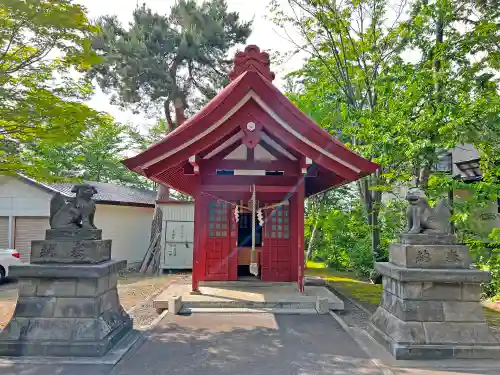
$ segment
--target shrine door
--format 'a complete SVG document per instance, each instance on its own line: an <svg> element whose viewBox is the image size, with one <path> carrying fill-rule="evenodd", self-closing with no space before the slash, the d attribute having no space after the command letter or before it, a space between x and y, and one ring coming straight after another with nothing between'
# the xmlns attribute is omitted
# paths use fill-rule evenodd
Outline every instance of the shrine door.
<svg viewBox="0 0 500 375"><path fill-rule="evenodd" d="M282 205L274 208L270 213L266 215L264 227L264 236L262 250L262 262L261 269L263 281L291 281L291 251L290 228L289 205Z"/></svg>
<svg viewBox="0 0 500 375"><path fill-rule="evenodd" d="M204 254L204 263L205 275L204 280L231 280L236 279L236 265L234 260L235 256L231 253L232 235L231 230L232 228L231 205L224 202L209 201L207 206L205 206L208 214L205 218L204 243L202 250Z"/></svg>

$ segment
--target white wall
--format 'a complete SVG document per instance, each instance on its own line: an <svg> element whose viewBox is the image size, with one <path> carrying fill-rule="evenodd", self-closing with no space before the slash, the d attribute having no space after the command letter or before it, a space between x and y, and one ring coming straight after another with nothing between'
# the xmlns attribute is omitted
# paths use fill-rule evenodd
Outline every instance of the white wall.
<svg viewBox="0 0 500 375"><path fill-rule="evenodd" d="M151 226L154 209L153 207L117 206L98 204L95 216L95 225L102 230L103 239L112 239L112 258L116 260L127 260L129 266L140 263L149 245Z"/></svg>
<svg viewBox="0 0 500 375"><path fill-rule="evenodd" d="M117 206L98 204L95 217L96 226L103 230L103 239L112 239L112 258L118 260L127 260L130 266L141 261L149 244L149 238L154 207ZM0 176L0 216L11 216L15 217L22 216L48 217L50 213L50 201L52 194L14 177Z"/></svg>
<svg viewBox="0 0 500 375"><path fill-rule="evenodd" d="M0 216L33 216L44 217L49 216L49 210L51 195L43 190L35 186L31 186L27 183L15 177L4 176L0 176Z"/></svg>
<svg viewBox="0 0 500 375"><path fill-rule="evenodd" d="M160 203L159 206L163 212L163 221L194 221L194 202L183 202L181 203Z"/></svg>

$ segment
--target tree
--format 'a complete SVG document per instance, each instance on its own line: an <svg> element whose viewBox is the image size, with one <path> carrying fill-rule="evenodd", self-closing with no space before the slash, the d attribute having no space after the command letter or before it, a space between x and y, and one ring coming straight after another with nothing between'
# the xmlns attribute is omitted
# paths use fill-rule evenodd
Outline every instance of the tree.
<svg viewBox="0 0 500 375"><path fill-rule="evenodd" d="M399 18L403 11L401 7L394 23L388 27L383 24L390 6L383 0L366 0L351 2L333 2L325 0L289 0L287 9L274 0L272 10L275 22L284 29L291 26L298 30L303 40L294 42L298 51L308 52L310 57L304 68L291 76L300 78L299 96L310 96L310 99L295 100L300 107L315 116L320 123L328 123L329 130L335 134L341 133L344 139L368 158L377 160L377 150L360 147L365 144L358 133L364 129L361 123L365 118L371 118L379 104L378 83L383 72L392 65L401 45L401 41L398 35ZM372 248L374 261L381 259L378 219L378 207L381 197L381 190L370 190L370 186L381 185L381 172L374 174L358 182L359 195L363 198L367 216L367 220L373 231L372 235L373 241ZM319 97L310 95L313 87Z"/></svg>
<svg viewBox="0 0 500 375"><path fill-rule="evenodd" d="M58 1L36 0L27 1L3 0L0 6L0 145L0 174L22 172L42 179L48 172L37 159L30 158L24 151L26 147L34 143L44 143L48 146L59 145L77 138L91 124L98 123L103 120L103 116L82 102L91 94L91 86L84 80L73 79L68 73L72 70L83 72L99 59L91 50L89 35L98 30L88 22L84 8L65 0Z"/></svg>
<svg viewBox="0 0 500 375"><path fill-rule="evenodd" d="M289 0L287 10L275 1L273 11L275 22L285 28L291 25L301 34L302 40L296 42L297 50L309 52L310 56L303 68L291 75L295 89L290 96L302 109L309 113L322 125L365 156L379 162L383 168L376 174L359 182L359 194L363 200L368 223L372 229L372 248L374 261L381 258L382 252L380 248L379 213L382 191L398 183L419 185L428 188L432 168L444 151L461 143L472 143L481 147L488 160L486 171L492 170L493 149L499 144L492 134L498 134L498 100L497 83L490 71L498 70L498 12L486 2L476 5L471 2L451 2L447 0L402 2L395 8L393 2L378 0L335 2L324 0ZM433 175L432 186L442 188L450 186ZM402 57L408 50L416 51L416 63ZM467 28L459 29L466 22Z"/></svg>
<svg viewBox="0 0 500 375"><path fill-rule="evenodd" d="M149 112L161 107L170 130L184 121L187 109L193 112L205 101L213 97L227 82L227 72L232 61L227 58L228 51L237 44L245 42L251 30L251 22L241 22L237 13L228 12L226 2L222 0L208 0L199 5L193 0L179 0L172 8L169 15L161 15L152 11L144 4L134 10L133 19L128 28L123 27L114 15L100 18L99 23L103 33L96 36L93 46L103 60L90 71L90 77L95 78L104 92L113 93L113 100L120 105ZM171 117L174 108L175 118Z"/></svg>
<svg viewBox="0 0 500 375"><path fill-rule="evenodd" d="M125 151L136 148L138 144L128 137L129 131L129 126L114 122L109 116L106 121L90 126L78 139L63 145L55 146L45 143L33 144L28 152L33 159L38 159L45 169L50 171L49 178L54 179L60 178L89 180L94 181L116 183L137 187L149 187L153 186L149 181L126 168L121 162L125 155Z"/></svg>
<svg viewBox="0 0 500 375"><path fill-rule="evenodd" d="M172 7L169 15L161 15L152 11L144 4L134 10L133 19L128 28L124 28L114 16L107 16L100 19L99 24L103 32L96 35L92 46L104 60L89 72L89 77L94 78L105 93L113 93L112 100L123 107L131 107L136 111L143 110L151 114L161 107L168 125L167 132L184 122L189 107L191 113L207 100L213 97L227 82L227 72L232 62L227 56L228 51L237 44L245 42L251 31L251 22L240 22L238 13L228 12L226 2L222 0L206 0L199 6L195 0L180 0ZM158 199L169 198L169 189L161 185L158 194ZM176 117L172 119L172 109Z"/></svg>

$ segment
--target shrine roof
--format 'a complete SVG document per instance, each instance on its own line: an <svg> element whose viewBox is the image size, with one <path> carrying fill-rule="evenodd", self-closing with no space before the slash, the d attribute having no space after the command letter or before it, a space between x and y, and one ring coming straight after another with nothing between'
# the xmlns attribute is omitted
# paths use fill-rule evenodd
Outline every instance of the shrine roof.
<svg viewBox="0 0 500 375"><path fill-rule="evenodd" d="M325 171L331 172L340 178L335 179L336 185L349 182L374 172L380 166L365 159L349 149L337 139L320 127L310 118L296 107L272 82L274 75L269 69L269 57L255 46L250 46L236 56L235 66L229 76L232 81L198 112L159 141L141 153L123 162L127 167L158 182L165 182L174 188L191 194L190 189L183 189L181 185L189 185L189 176L183 176L183 164L192 156L212 146L244 124L251 121L269 131L300 154L312 160Z"/></svg>

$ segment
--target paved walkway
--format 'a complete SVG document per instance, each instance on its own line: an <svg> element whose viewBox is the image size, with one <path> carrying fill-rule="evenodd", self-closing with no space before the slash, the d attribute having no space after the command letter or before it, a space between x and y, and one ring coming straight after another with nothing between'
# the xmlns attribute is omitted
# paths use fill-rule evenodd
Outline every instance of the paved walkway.
<svg viewBox="0 0 500 375"><path fill-rule="evenodd" d="M374 375L383 375L351 338L329 315L297 315L243 314L199 314L188 316L167 316L151 331L147 340L137 349L131 351L113 368L109 366L55 366L15 365L0 367L0 374L17 375L91 375L156 375L165 374L244 375L349 375L353 374Z"/></svg>
<svg viewBox="0 0 500 375"><path fill-rule="evenodd" d="M190 316L167 316L151 331L141 346L134 348L114 367L106 365L62 365L0 364L0 375L162 375L166 374L235 375L406 375L499 375L498 362L480 361L472 363L467 361L432 361L425 363L409 362L397 364L393 362L382 371L330 315L293 315L241 314L194 314ZM361 336L361 346L368 342Z"/></svg>
<svg viewBox="0 0 500 375"><path fill-rule="evenodd" d="M323 316L252 314L200 314L189 316L168 316L156 328L149 341L140 348L131 359L127 359L118 364L111 375L139 374L144 375L162 374L167 370L168 374L196 374L213 375L217 374L278 375L304 374L327 375L361 374L372 375L382 375L354 342L329 315Z"/></svg>

